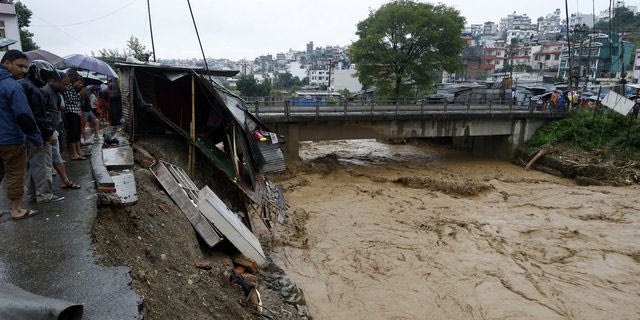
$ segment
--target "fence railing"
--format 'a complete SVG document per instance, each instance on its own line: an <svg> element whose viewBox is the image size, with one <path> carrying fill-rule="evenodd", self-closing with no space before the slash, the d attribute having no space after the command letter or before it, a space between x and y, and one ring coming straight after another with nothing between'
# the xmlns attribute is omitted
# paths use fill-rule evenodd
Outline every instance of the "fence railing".
<svg viewBox="0 0 640 320"><path fill-rule="evenodd" d="M373 118L380 116L387 118L391 116L427 115L442 114L518 114L522 115L528 113L557 115L567 113L568 109L559 110L531 102L526 105L515 103L511 100L469 100L449 102L445 101L435 103L422 100L377 100L355 101L342 101L338 103L329 103L321 101L300 105L290 100L248 101L246 105L249 112L260 118L284 118L288 120L292 117L302 118L331 117L338 117L343 116L346 120L350 116L369 116Z"/></svg>

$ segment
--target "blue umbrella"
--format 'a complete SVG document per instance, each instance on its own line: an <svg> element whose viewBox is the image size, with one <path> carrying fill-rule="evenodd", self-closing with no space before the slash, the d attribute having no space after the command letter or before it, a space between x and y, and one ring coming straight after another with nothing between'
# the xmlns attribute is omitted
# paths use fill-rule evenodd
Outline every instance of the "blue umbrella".
<svg viewBox="0 0 640 320"><path fill-rule="evenodd" d="M107 63L94 57L84 55L80 54L72 54L64 58L63 62L66 67L73 67L82 69L94 72L105 75L109 78L119 78L115 72Z"/></svg>

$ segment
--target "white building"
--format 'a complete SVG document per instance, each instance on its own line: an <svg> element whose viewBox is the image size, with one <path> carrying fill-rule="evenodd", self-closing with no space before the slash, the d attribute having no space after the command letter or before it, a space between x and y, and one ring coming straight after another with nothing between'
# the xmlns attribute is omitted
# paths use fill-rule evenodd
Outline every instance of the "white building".
<svg viewBox="0 0 640 320"><path fill-rule="evenodd" d="M561 15L561 9L558 8L553 12L549 14L542 20L538 22L538 31L543 32L559 32L561 29L562 20Z"/></svg>
<svg viewBox="0 0 640 320"><path fill-rule="evenodd" d="M329 85L329 77L330 75L328 70L322 69L313 69L308 71L309 82L311 85L315 85L322 86L322 85L327 86Z"/></svg>
<svg viewBox="0 0 640 320"><path fill-rule="evenodd" d="M519 44L527 43L530 41L531 37L537 34L537 31L533 30L527 30L511 29L506 32L506 43L508 44L512 44L515 38Z"/></svg>
<svg viewBox="0 0 640 320"><path fill-rule="evenodd" d="M590 14L575 13L577 14L572 14L570 18L569 19L569 23L570 27L576 26L582 26L583 24L590 28L593 28L594 24L594 15Z"/></svg>
<svg viewBox="0 0 640 320"><path fill-rule="evenodd" d="M480 36L484 31L484 25L482 24L471 24L469 30L470 28L470 32L474 37L476 36Z"/></svg>
<svg viewBox="0 0 640 320"><path fill-rule="evenodd" d="M356 70L353 64L352 68L346 69L336 69L332 70L331 77L331 83L330 88L332 91L336 91L347 90L352 93L356 93L361 91L363 86L359 81L356 75Z"/></svg>
<svg viewBox="0 0 640 320"><path fill-rule="evenodd" d="M633 83L640 83L640 49L636 49L636 51L634 57L633 80L632 78Z"/></svg>
<svg viewBox="0 0 640 320"><path fill-rule="evenodd" d="M293 61L295 62L290 62L287 67L287 71L294 77L298 77L301 80L308 76L308 72L306 67L299 62L297 61Z"/></svg>
<svg viewBox="0 0 640 320"><path fill-rule="evenodd" d="M487 22L485 22L483 26L483 35L489 36L493 36L497 35L498 31L496 23L489 21Z"/></svg>
<svg viewBox="0 0 640 320"><path fill-rule="evenodd" d="M537 25L531 23L531 19L527 14L519 15L515 12L501 19L499 27L499 30L502 35L502 37L506 37L506 32L510 30L533 30L537 29Z"/></svg>
<svg viewBox="0 0 640 320"><path fill-rule="evenodd" d="M9 49L14 49L21 50L20 36L17 17L14 4L10 3L7 1L0 1L0 37L18 41L16 43L11 45L7 47L0 48L0 55L4 55L5 52Z"/></svg>

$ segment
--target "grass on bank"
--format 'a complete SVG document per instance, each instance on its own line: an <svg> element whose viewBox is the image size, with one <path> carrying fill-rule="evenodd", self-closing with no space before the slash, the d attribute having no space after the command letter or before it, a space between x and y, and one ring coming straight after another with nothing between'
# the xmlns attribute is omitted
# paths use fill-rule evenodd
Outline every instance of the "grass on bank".
<svg viewBox="0 0 640 320"><path fill-rule="evenodd" d="M595 109L574 109L569 116L561 120L550 122L538 130L525 146L525 152L530 153L534 152L546 145L553 146L566 146L585 151L599 151L603 158L614 155L628 159L640 159L640 120L635 119L628 136L629 125L633 115L624 116L616 112L603 107Z"/></svg>

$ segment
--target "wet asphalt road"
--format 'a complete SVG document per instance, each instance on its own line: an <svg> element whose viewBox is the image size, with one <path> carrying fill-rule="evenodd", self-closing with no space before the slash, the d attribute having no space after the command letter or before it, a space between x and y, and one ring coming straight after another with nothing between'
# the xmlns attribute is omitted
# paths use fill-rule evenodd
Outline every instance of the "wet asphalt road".
<svg viewBox="0 0 640 320"><path fill-rule="evenodd" d="M84 305L84 319L139 319L140 298L130 287L129 269L125 267L102 267L92 245L91 234L92 225L97 213L94 183L89 160L84 161L67 161L66 166L71 179L83 187L78 190L59 190L60 181L58 177L54 177L54 185L57 193L66 197L64 201L52 204L39 205L40 215L20 221L13 221L8 211L9 207L3 182L0 188L0 207L4 213L0 217L0 282L9 282L36 294L65 300ZM34 208L37 204L24 201L26 208Z"/></svg>

